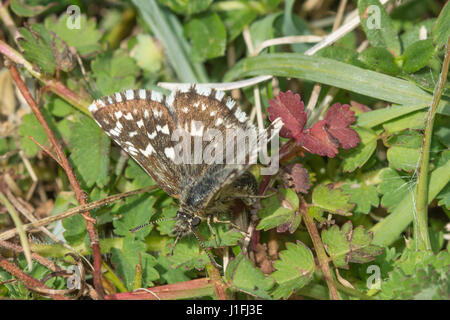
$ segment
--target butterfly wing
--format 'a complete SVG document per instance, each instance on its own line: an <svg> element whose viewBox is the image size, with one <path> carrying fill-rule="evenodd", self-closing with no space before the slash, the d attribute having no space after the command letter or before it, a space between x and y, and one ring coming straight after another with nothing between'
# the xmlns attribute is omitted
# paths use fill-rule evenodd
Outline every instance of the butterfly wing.
<svg viewBox="0 0 450 320"><path fill-rule="evenodd" d="M193 211L205 208L219 190L236 179L255 163L259 147L263 139L270 140L279 130L282 124L280 119L273 122L271 127L259 134L256 129L248 120L246 115L236 104L233 100L225 97L223 92L196 85L196 87L187 87L179 89L171 98L177 119L176 120L177 128L187 131L191 136L191 150L195 156L196 149L194 140L197 136L201 138L201 150L204 156L201 163L184 163L182 170L186 172L188 176L196 178L189 180L185 179L181 183L181 204L188 207ZM221 152L217 153L218 157L213 159L205 159L209 155L207 151L214 143ZM221 139L209 140L209 131L220 133Z"/></svg>
<svg viewBox="0 0 450 320"><path fill-rule="evenodd" d="M176 127L173 109L167 106L164 95L156 91L142 90L128 90L123 93L119 93L94 101L89 109L98 125L122 148L158 183L160 187L173 197L178 197L180 193L180 179L181 175L179 166L174 161L174 152L171 134Z"/></svg>

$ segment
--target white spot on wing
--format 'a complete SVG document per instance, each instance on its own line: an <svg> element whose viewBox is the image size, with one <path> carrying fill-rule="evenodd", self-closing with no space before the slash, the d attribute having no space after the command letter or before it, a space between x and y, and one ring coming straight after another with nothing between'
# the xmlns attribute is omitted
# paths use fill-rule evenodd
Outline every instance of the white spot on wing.
<svg viewBox="0 0 450 320"><path fill-rule="evenodd" d="M115 102L113 101L111 96L109 96L107 97L108 101L109 104L113 104Z"/></svg>
<svg viewBox="0 0 450 320"><path fill-rule="evenodd" d="M146 148L145 150L139 149L139 150L143 155L147 157L149 156L155 151L152 145L149 143Z"/></svg>
<svg viewBox="0 0 450 320"><path fill-rule="evenodd" d="M156 91L152 91L151 94L151 99L152 101L161 102L162 100L162 94L160 92Z"/></svg>
<svg viewBox="0 0 450 320"><path fill-rule="evenodd" d="M237 109L236 107L235 116L238 120L239 122L243 123L247 120L247 116L246 116L245 112L241 111L238 107Z"/></svg>
<svg viewBox="0 0 450 320"><path fill-rule="evenodd" d="M98 110L98 108L95 101L88 107L88 110L92 113L93 113Z"/></svg>
<svg viewBox="0 0 450 320"><path fill-rule="evenodd" d="M120 111L116 111L114 114L117 119L120 119L123 115L124 114Z"/></svg>
<svg viewBox="0 0 450 320"><path fill-rule="evenodd" d="M204 96L208 96L210 95L212 90L210 90L212 89L207 87L201 86L197 86L195 89L195 91L199 94Z"/></svg>
<svg viewBox="0 0 450 320"><path fill-rule="evenodd" d="M133 117L131 113L129 112L123 117L127 120L133 120Z"/></svg>
<svg viewBox="0 0 450 320"><path fill-rule="evenodd" d="M223 91L216 91L215 96L216 100L221 101L223 98L225 94Z"/></svg>
<svg viewBox="0 0 450 320"><path fill-rule="evenodd" d="M133 131L129 133L129 136L132 137L138 134L138 132L137 131Z"/></svg>
<svg viewBox="0 0 450 320"><path fill-rule="evenodd" d="M96 102L97 104L103 106L101 107L105 107L105 103L100 99L96 100Z"/></svg>
<svg viewBox="0 0 450 320"><path fill-rule="evenodd" d="M183 93L189 92L189 90L191 86L190 84L181 84L175 88L177 89L177 90Z"/></svg>
<svg viewBox="0 0 450 320"><path fill-rule="evenodd" d="M149 111L146 109L144 112L144 118L148 119L149 117Z"/></svg>
<svg viewBox="0 0 450 320"><path fill-rule="evenodd" d="M116 102L118 103L122 102L122 97L120 93L118 92L116 93L115 94Z"/></svg>
<svg viewBox="0 0 450 320"><path fill-rule="evenodd" d="M132 90L126 90L125 92L125 96L127 100L133 100L134 98L134 91Z"/></svg>
<svg viewBox="0 0 450 320"><path fill-rule="evenodd" d="M210 112L210 116L212 117L216 116L217 112L217 110L214 110Z"/></svg>
<svg viewBox="0 0 450 320"><path fill-rule="evenodd" d="M137 122L137 126L140 128L144 126L143 120L142 119L138 121Z"/></svg>
<svg viewBox="0 0 450 320"><path fill-rule="evenodd" d="M160 118L162 117L162 110L154 109L152 110L153 112L154 117L159 119Z"/></svg>
<svg viewBox="0 0 450 320"><path fill-rule="evenodd" d="M154 139L156 137L157 133L155 130L154 133L153 131L150 135L147 131L147 135L150 139Z"/></svg>
<svg viewBox="0 0 450 320"><path fill-rule="evenodd" d="M222 118L218 118L215 123L215 126L219 126L223 123L223 119Z"/></svg>
<svg viewBox="0 0 450 320"><path fill-rule="evenodd" d="M175 160L175 153L174 148L170 147L166 148L164 150L166 156L173 161Z"/></svg>
<svg viewBox="0 0 450 320"><path fill-rule="evenodd" d="M188 113L189 109L187 107L183 107L182 110L184 113Z"/></svg>
<svg viewBox="0 0 450 320"><path fill-rule="evenodd" d="M156 125L156 130L165 134L169 135L170 131L169 133L169 128L167 124L165 126L161 127L160 125Z"/></svg>
<svg viewBox="0 0 450 320"><path fill-rule="evenodd" d="M234 100L230 99L226 102L226 107L227 105L228 109L232 110L236 103Z"/></svg>
<svg viewBox="0 0 450 320"><path fill-rule="evenodd" d="M146 99L146 90L144 89L140 89L138 93L139 94L139 98L142 99Z"/></svg>

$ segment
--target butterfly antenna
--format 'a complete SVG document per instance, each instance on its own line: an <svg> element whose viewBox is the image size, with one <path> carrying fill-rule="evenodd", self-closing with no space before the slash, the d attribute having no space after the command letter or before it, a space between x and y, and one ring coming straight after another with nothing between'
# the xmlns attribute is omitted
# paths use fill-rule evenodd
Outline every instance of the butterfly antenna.
<svg viewBox="0 0 450 320"><path fill-rule="evenodd" d="M149 221L149 222L136 227L129 230L129 231L133 233L140 230L141 229L149 225L151 225L165 221L172 220L176 219L174 218L176 217L173 217L169 218L161 218L153 221Z"/></svg>
<svg viewBox="0 0 450 320"><path fill-rule="evenodd" d="M217 263L212 257L208 251L206 247L194 230L191 229L193 234L199 243L201 247L205 252L212 263L216 268L221 269L222 269L222 266Z"/></svg>

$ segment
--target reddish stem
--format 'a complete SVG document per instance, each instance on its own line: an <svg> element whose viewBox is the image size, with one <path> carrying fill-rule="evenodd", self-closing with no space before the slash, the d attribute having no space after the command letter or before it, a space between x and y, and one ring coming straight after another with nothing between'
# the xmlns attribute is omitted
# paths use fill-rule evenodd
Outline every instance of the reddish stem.
<svg viewBox="0 0 450 320"><path fill-rule="evenodd" d="M86 197L72 169L60 143L56 138L51 130L37 104L31 95L15 66L11 64L10 71L13 79L25 99L45 131L53 146L60 163L65 171L71 185L74 190L77 199L81 206L82 205L86 204ZM87 231L90 238L94 261L94 272L93 276L94 280L94 286L101 300L104 296L104 294L101 279L101 268L102 262L99 241L96 229L89 212L88 211L83 214L85 218Z"/></svg>

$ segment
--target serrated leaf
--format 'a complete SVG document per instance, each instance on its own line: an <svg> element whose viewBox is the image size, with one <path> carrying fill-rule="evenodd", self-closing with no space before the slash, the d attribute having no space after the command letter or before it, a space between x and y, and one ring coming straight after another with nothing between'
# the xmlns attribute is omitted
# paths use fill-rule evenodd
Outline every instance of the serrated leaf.
<svg viewBox="0 0 450 320"><path fill-rule="evenodd" d="M279 298L287 299L294 291L303 287L309 282L316 267L315 265L314 258L309 248L302 243L298 241L296 244L290 243L286 243L286 250L281 251L279 255L280 259L274 262L275 271L270 275L275 279L277 286L272 293L274 299L281 299Z"/></svg>
<svg viewBox="0 0 450 320"><path fill-rule="evenodd" d="M171 265L171 268L180 268L181 270L202 269L208 264L211 263L208 257L205 252L201 249L200 245L193 235L188 235L179 240L177 244L173 250L173 255L170 255L173 243L162 253L165 253Z"/></svg>
<svg viewBox="0 0 450 320"><path fill-rule="evenodd" d="M141 264L142 266L142 283L143 287L148 287L153 285L152 281L158 280L159 276L158 272L153 268L156 264L156 259L152 256L146 253L146 244L129 236L123 239L122 249L112 248L111 251L112 254L111 259L112 263L116 266L116 273L122 278L124 283L128 290L132 291L135 278L136 269L136 265Z"/></svg>
<svg viewBox="0 0 450 320"><path fill-rule="evenodd" d="M372 233L365 230L363 226L359 226L355 229L353 229L352 223L349 221L343 225L341 229L336 225L334 225L328 230L322 230L322 240L327 251L336 267L347 269L349 268L348 263L366 263L375 259L375 256L381 254L383 248L371 244L373 237Z"/></svg>
<svg viewBox="0 0 450 320"><path fill-rule="evenodd" d="M424 40L420 40L415 42L408 47L402 55L403 59L403 68L406 72L410 73L415 72L419 70L425 66L434 54L435 50L433 46L432 39L428 39Z"/></svg>
<svg viewBox="0 0 450 320"><path fill-rule="evenodd" d="M22 119L22 123L18 131L21 137L20 145L23 150L28 157L34 157L37 153L40 148L31 140L27 137L29 136L33 137L36 141L45 146L48 146L48 137L45 131L33 113L23 115ZM54 133L58 136L58 132L55 130L56 128L54 121L46 109L40 109L46 121Z"/></svg>
<svg viewBox="0 0 450 320"><path fill-rule="evenodd" d="M290 224L295 217L295 213L299 207L299 200L297 194L293 190L289 189L280 189L275 196L270 197L266 199L262 199L261 202L263 209L259 211L259 215L261 219L257 227L258 230L268 230L280 226L284 224Z"/></svg>
<svg viewBox="0 0 450 320"><path fill-rule="evenodd" d="M109 95L121 91L135 87L135 80L139 71L134 59L130 57L122 50L117 50L113 53L109 51L105 53L97 55L91 64L92 69L97 86L102 95Z"/></svg>
<svg viewBox="0 0 450 320"><path fill-rule="evenodd" d="M97 27L94 19L87 20L85 13L79 16L79 24L80 28L68 28L68 19L73 19L72 15L62 14L57 21L54 17L47 18L45 21L45 25L49 31L50 29L57 34L61 39L67 43L67 45L75 47L80 55L89 55L94 53L100 51L100 39L102 35Z"/></svg>
<svg viewBox="0 0 450 320"><path fill-rule="evenodd" d="M354 130L356 131L361 140L360 144L355 148L351 150L345 150L340 153L343 159L342 166L342 170L345 172L352 172L357 169L362 167L370 158L376 149L378 136L373 130L361 127L356 127Z"/></svg>
<svg viewBox="0 0 450 320"><path fill-rule="evenodd" d="M393 56L386 48L382 47L370 47L365 50L359 55L359 60L369 66L372 70L392 75L395 75L401 72L401 69L396 64Z"/></svg>
<svg viewBox="0 0 450 320"><path fill-rule="evenodd" d="M155 267L159 273L160 275L160 279L165 281L168 285L169 284L191 280L187 274L186 275L186 271L181 268L172 268L169 261L166 256L162 255L160 255L156 258L158 263Z"/></svg>
<svg viewBox="0 0 450 320"><path fill-rule="evenodd" d="M15 0L12 0L9 5L12 11L17 15L23 17L32 17L38 15L56 4L53 3L49 3L45 5L41 5L42 1L39 2L37 1Z"/></svg>
<svg viewBox="0 0 450 320"><path fill-rule="evenodd" d="M134 189L137 189L142 188L148 186L154 185L155 183L149 174L142 169L131 157L128 161L128 164L125 170L125 177L132 180L132 182Z"/></svg>
<svg viewBox="0 0 450 320"><path fill-rule="evenodd" d="M254 266L246 257L241 254L230 262L226 270L225 277L228 283L234 288L250 294L262 299L270 299L269 290L274 286L274 281L262 273L262 271Z"/></svg>
<svg viewBox="0 0 450 320"><path fill-rule="evenodd" d="M356 204L354 212L359 213L368 214L370 211L372 206L377 208L379 204L378 194L375 186L370 186L363 184L347 184L342 187L344 192L350 194L350 202Z"/></svg>
<svg viewBox="0 0 450 320"><path fill-rule="evenodd" d="M405 171L410 172L417 170L419 163L421 153L419 149L412 148L400 146L394 146L389 148L387 152L387 158L391 167L396 169Z"/></svg>
<svg viewBox="0 0 450 320"><path fill-rule="evenodd" d="M72 135L70 139L70 143L72 148L72 152L70 156L74 168L87 187L90 187L96 184L101 187L105 185L109 179L108 171L109 165L110 140L97 124L90 118L81 115L80 118L74 125Z"/></svg>
<svg viewBox="0 0 450 320"><path fill-rule="evenodd" d="M438 202L440 206L445 206L449 211L450 209L450 183L448 183L441 191L437 196L436 198L439 199L439 202Z"/></svg>
<svg viewBox="0 0 450 320"><path fill-rule="evenodd" d="M202 61L221 56L224 54L226 45L226 29L219 16L215 13L211 13L192 19L186 26L186 32L191 41L192 47L192 57L198 61Z"/></svg>
<svg viewBox="0 0 450 320"><path fill-rule="evenodd" d="M58 117L65 117L74 112L74 109L69 103L62 99L58 97L54 97L54 98L50 100L47 107L52 114Z"/></svg>
<svg viewBox="0 0 450 320"><path fill-rule="evenodd" d="M51 47L51 35L49 31L41 24L33 24L30 29L24 28L20 28L20 31L22 38L19 38L20 43L24 51L24 55L26 59L30 61L35 63L44 73L49 74L53 74L57 66Z"/></svg>
<svg viewBox="0 0 450 320"><path fill-rule="evenodd" d="M386 10L378 0L358 0L358 9L362 27L370 43L374 47L385 47L395 55L399 55L401 47L396 30Z"/></svg>
<svg viewBox="0 0 450 320"><path fill-rule="evenodd" d="M349 202L349 195L344 194L342 190L338 188L334 189L333 185L319 185L314 188L312 196L312 201L314 205L321 208L326 211L346 216L351 215L351 211L355 205L350 203Z"/></svg>
<svg viewBox="0 0 450 320"><path fill-rule="evenodd" d="M63 234L66 241L72 245L82 243L87 235L85 220L81 215L75 215L64 219L62 223L65 230Z"/></svg>
<svg viewBox="0 0 450 320"><path fill-rule="evenodd" d="M249 29L254 48L256 49L264 41L269 39L274 38L274 31L275 31L273 26L276 19L280 16L281 12L270 14L252 23Z"/></svg>
<svg viewBox="0 0 450 320"><path fill-rule="evenodd" d="M392 209L395 208L406 195L406 194L410 192L414 185L414 182L409 182L403 179L398 172L390 168L386 168L380 175L381 182L378 186L378 192L383 195L381 200L381 204L383 207Z"/></svg>
<svg viewBox="0 0 450 320"><path fill-rule="evenodd" d="M258 12L249 6L243 6L243 9L232 10L228 10L220 12L220 16L225 25L228 37L228 42L233 41L236 37L240 35L244 28L257 18Z"/></svg>
<svg viewBox="0 0 450 320"><path fill-rule="evenodd" d="M131 235L130 229L134 228L150 221L155 211L153 207L156 201L155 197L144 194L126 198L125 204L114 208L114 212L120 214L121 218L113 221L114 231L115 234L125 236ZM149 226L133 233L137 239L144 239L150 232L152 228Z"/></svg>

